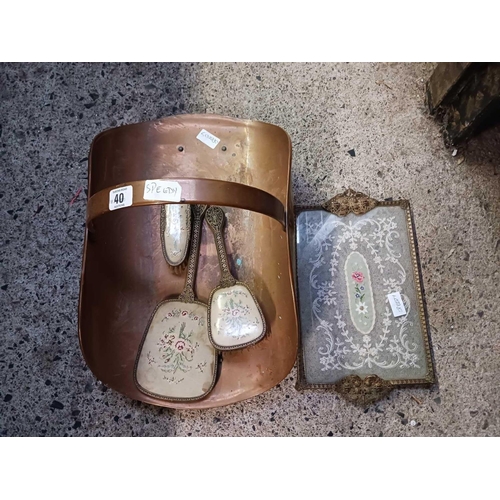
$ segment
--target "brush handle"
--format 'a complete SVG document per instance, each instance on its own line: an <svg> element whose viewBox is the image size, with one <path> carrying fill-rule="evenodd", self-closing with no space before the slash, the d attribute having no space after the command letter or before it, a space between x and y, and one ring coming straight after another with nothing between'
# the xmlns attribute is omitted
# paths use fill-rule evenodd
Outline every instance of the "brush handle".
<svg viewBox="0 0 500 500"><path fill-rule="evenodd" d="M179 299L185 302L194 302L195 299L194 286L198 264L199 252L201 237L202 222L207 206L205 205L194 205L191 207L192 213L192 230L191 245L188 263L186 280L183 292L180 294Z"/></svg>
<svg viewBox="0 0 500 500"><path fill-rule="evenodd" d="M206 221L213 232L221 271L221 275L220 286L227 287L234 285L237 281L231 273L229 267L226 248L225 248L223 232L225 217L224 211L220 207L214 206L210 206L206 212Z"/></svg>

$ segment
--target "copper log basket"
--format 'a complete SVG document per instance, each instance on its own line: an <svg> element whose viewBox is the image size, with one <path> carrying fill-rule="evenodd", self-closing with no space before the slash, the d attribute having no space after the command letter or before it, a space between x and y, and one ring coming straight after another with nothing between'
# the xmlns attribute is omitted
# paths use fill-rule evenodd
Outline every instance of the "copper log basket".
<svg viewBox="0 0 500 500"><path fill-rule="evenodd" d="M214 115L179 115L155 121L118 127L99 134L93 141L89 157L89 193L79 307L79 339L85 360L92 371L104 384L133 399L156 405L174 408L195 409L222 406L244 400L270 389L284 379L294 365L298 347L298 323L293 269L294 255L294 223L290 176L291 144L285 131L275 125ZM185 275L176 276L163 257L160 234L160 216L162 201L143 200L144 184L147 179L175 179L182 187L182 203L217 205L225 208L228 222L225 237L232 269L239 278L249 284L262 307L268 326L266 337L258 344L236 351L222 353L221 369L214 389L204 399L190 402L170 402L149 396L139 391L133 379L134 365L141 340L152 312L158 303L181 292ZM200 300L206 303L219 278L218 262L213 237L205 225L202 238L196 292ZM108 210L109 190L126 185L133 185L133 206L112 211ZM203 128L221 140L214 150L195 138Z"/></svg>

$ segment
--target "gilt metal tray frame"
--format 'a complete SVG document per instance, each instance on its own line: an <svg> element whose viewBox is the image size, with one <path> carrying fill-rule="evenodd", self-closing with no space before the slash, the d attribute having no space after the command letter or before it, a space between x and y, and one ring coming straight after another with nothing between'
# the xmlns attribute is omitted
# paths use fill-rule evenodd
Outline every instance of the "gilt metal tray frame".
<svg viewBox="0 0 500 500"><path fill-rule="evenodd" d="M346 399L357 404L370 404L385 396L394 388L412 385L432 385L435 381L435 374L431 346L429 328L421 271L418 254L418 248L410 202L406 200L389 200L378 201L363 193L355 191L349 188L344 192L335 196L320 206L295 206L295 226L300 213L307 211L324 210L335 215L343 217L349 214L362 215L377 207L388 206L399 206L405 211L413 275L415 283L418 306L418 314L422 328L423 342L428 370L425 377L416 379L385 380L376 375L370 375L363 378L357 375L350 375L334 383L314 384L306 381L303 357L302 332L299 336L298 373L296 390L321 389L334 389ZM298 283L298 277L296 274L296 284L299 304L300 302L300 295ZM295 255L296 269L298 265L298 251ZM301 322L298 326L301 330Z"/></svg>

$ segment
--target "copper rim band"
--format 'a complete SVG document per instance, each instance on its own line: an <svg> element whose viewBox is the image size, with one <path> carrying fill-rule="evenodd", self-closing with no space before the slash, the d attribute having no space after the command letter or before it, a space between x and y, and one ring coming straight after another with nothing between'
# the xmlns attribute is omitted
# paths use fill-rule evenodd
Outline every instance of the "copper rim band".
<svg viewBox="0 0 500 500"><path fill-rule="evenodd" d="M277 220L286 230L286 214L283 204L275 197L267 192L257 188L243 184L212 179L192 178L163 178L158 180L178 182L182 189L182 195L179 203L215 205L244 209L263 214ZM131 207L164 204L171 202L143 199L145 184L148 181L142 180L119 184L103 189L90 197L87 207L87 226L95 218L109 211L109 194L111 190L126 186L133 186L133 198Z"/></svg>

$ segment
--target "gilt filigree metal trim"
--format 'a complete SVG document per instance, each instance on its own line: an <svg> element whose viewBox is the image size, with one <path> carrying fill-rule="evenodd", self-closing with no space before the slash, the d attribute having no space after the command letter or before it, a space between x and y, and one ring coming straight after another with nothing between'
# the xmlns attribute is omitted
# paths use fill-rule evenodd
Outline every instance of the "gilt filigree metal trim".
<svg viewBox="0 0 500 500"><path fill-rule="evenodd" d="M345 216L351 212L357 215L362 215L373 209L378 205L378 201L360 192L355 191L349 188L345 192L335 196L322 205L325 210L338 216Z"/></svg>
<svg viewBox="0 0 500 500"><path fill-rule="evenodd" d="M394 387L390 382L382 379L376 375L372 375L362 378L357 375L351 375L344 378L334 385L336 389L344 398L353 403L363 405L369 405L386 396Z"/></svg>

